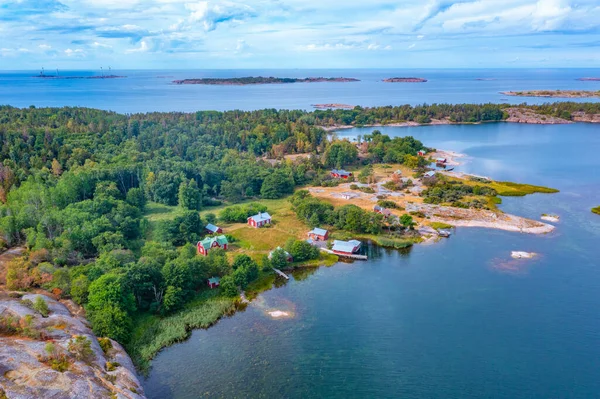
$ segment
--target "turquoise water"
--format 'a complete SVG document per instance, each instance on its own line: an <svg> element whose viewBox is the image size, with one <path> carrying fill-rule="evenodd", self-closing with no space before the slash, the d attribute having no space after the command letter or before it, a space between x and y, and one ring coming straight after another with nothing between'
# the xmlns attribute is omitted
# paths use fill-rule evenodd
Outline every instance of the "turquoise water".
<svg viewBox="0 0 600 399"><path fill-rule="evenodd" d="M463 152L469 155L461 169L496 178L552 186L562 190L559 194L504 199L503 210L536 219L543 213L558 213L562 218L555 233L538 237L484 229L460 229L451 238L430 246L421 245L404 252L371 247L370 261L323 268L299 276L282 287L265 292L244 311L222 321L208 330L195 330L189 340L160 352L145 386L149 398L245 397L328 398L593 398L600 392L600 319L597 308L600 303L600 218L590 212L590 208L600 204L600 175L595 167L600 149L599 127L591 125L535 126L504 124L471 126L439 126L419 128L380 128L390 135L413 135L429 146ZM512 260L509 252L513 250L535 251L541 255L532 261ZM288 319L272 319L266 311L285 310L294 315ZM347 136L364 134L372 129L352 129L338 133Z"/></svg>
<svg viewBox="0 0 600 399"><path fill-rule="evenodd" d="M464 70L452 69L388 70L384 69L286 70L173 70L169 71L153 70L111 70L112 74L128 77L125 79L85 79L63 80L33 78L39 71L0 72L0 104L8 104L19 107L38 106L80 106L111 110L123 113L162 111L193 112L199 110L227 110L236 109L251 110L267 108L286 109L312 109L311 104L328 103L340 103L365 106L377 106L432 103L481 103L485 102L504 103L544 103L550 99L543 98L506 97L499 92L510 90L559 89L600 90L600 82L575 80L582 77L600 77L600 69L480 69ZM315 76L336 77L340 76L359 78L361 82L343 83L317 83L274 85L232 86L175 85L170 82L177 79L211 77L259 76L300 77ZM380 80L396 76L415 76L429 79L427 83L385 83ZM60 71L61 76L89 76L100 75L102 71ZM577 99L573 101L598 101L598 99Z"/></svg>

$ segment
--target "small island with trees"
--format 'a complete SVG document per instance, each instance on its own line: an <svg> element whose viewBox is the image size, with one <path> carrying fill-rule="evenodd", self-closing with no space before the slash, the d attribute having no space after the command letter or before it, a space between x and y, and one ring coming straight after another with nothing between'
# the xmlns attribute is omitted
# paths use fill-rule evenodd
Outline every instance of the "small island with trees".
<svg viewBox="0 0 600 399"><path fill-rule="evenodd" d="M265 77L260 76L256 77L224 78L197 78L178 80L173 81L174 84L181 85L189 84L210 85L249 85L272 84L307 83L334 82L358 82L359 80L354 78L336 77L332 77L328 78L322 77L292 78Z"/></svg>
<svg viewBox="0 0 600 399"><path fill-rule="evenodd" d="M383 80L383 82L392 83L422 83L427 82L427 79L415 77L394 77L392 78L388 78Z"/></svg>
<svg viewBox="0 0 600 399"><path fill-rule="evenodd" d="M501 94L509 96L528 97L541 97L564 98L593 98L600 97L600 90L596 91L578 90L531 90L529 91L508 91L500 92Z"/></svg>

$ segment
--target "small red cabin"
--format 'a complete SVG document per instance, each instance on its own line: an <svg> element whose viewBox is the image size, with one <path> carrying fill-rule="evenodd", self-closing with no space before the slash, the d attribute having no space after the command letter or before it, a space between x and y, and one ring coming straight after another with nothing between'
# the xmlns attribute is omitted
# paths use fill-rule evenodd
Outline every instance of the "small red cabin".
<svg viewBox="0 0 600 399"><path fill-rule="evenodd" d="M206 231L210 234L219 234L223 233L223 232L222 228L212 224L208 224L205 228Z"/></svg>
<svg viewBox="0 0 600 399"><path fill-rule="evenodd" d="M324 229L318 228L314 228L312 231L308 232L308 237L316 241L326 241L328 238L328 231Z"/></svg>
<svg viewBox="0 0 600 399"><path fill-rule="evenodd" d="M343 170L339 170L335 169L331 171L331 175L334 179L335 178L347 179L352 176L352 172L349 172L342 169Z"/></svg>
<svg viewBox="0 0 600 399"><path fill-rule="evenodd" d="M209 288L211 288L211 289L219 287L220 283L220 278L218 277L212 277L207 280Z"/></svg>
<svg viewBox="0 0 600 399"><path fill-rule="evenodd" d="M426 155L427 151L425 150L419 150L418 153L419 156L424 157Z"/></svg>

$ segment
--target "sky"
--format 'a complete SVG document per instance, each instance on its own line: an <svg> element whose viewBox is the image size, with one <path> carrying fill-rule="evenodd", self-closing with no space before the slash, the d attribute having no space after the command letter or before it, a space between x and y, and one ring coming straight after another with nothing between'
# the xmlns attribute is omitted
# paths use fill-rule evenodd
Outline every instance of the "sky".
<svg viewBox="0 0 600 399"><path fill-rule="evenodd" d="M243 1L139 0L0 0L0 70L49 69L93 69L110 66L114 69L189 69L300 68L419 68L600 67L600 0L251 0Z"/></svg>

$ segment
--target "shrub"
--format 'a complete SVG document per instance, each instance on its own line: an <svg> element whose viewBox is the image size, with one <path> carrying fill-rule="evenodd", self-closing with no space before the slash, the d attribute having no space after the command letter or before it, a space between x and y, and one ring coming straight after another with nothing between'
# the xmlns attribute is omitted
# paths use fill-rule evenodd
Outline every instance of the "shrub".
<svg viewBox="0 0 600 399"><path fill-rule="evenodd" d="M380 200L376 203L380 206L385 208L394 209L402 209L396 202L389 200Z"/></svg>
<svg viewBox="0 0 600 399"><path fill-rule="evenodd" d="M59 349L52 343L46 343L45 350L48 356L42 361L54 370L60 372L64 372L68 370L69 366L69 360L67 356Z"/></svg>
<svg viewBox="0 0 600 399"><path fill-rule="evenodd" d="M118 366L119 367L120 367L120 363L116 362L106 362L105 369L106 367L106 371L111 372L116 370Z"/></svg>
<svg viewBox="0 0 600 399"><path fill-rule="evenodd" d="M37 296L34 302L33 303L33 309L37 311L39 313L44 317L48 317L50 311L46 302L41 296Z"/></svg>
<svg viewBox="0 0 600 399"><path fill-rule="evenodd" d="M86 337L82 335L78 335L69 341L68 346L68 351L74 355L75 359L86 362L90 362L94 357L94 353L91 347L91 341Z"/></svg>
<svg viewBox="0 0 600 399"><path fill-rule="evenodd" d="M101 348L105 354L108 354L109 352L113 347L112 342L109 338L104 337L102 338L98 338L98 342Z"/></svg>

